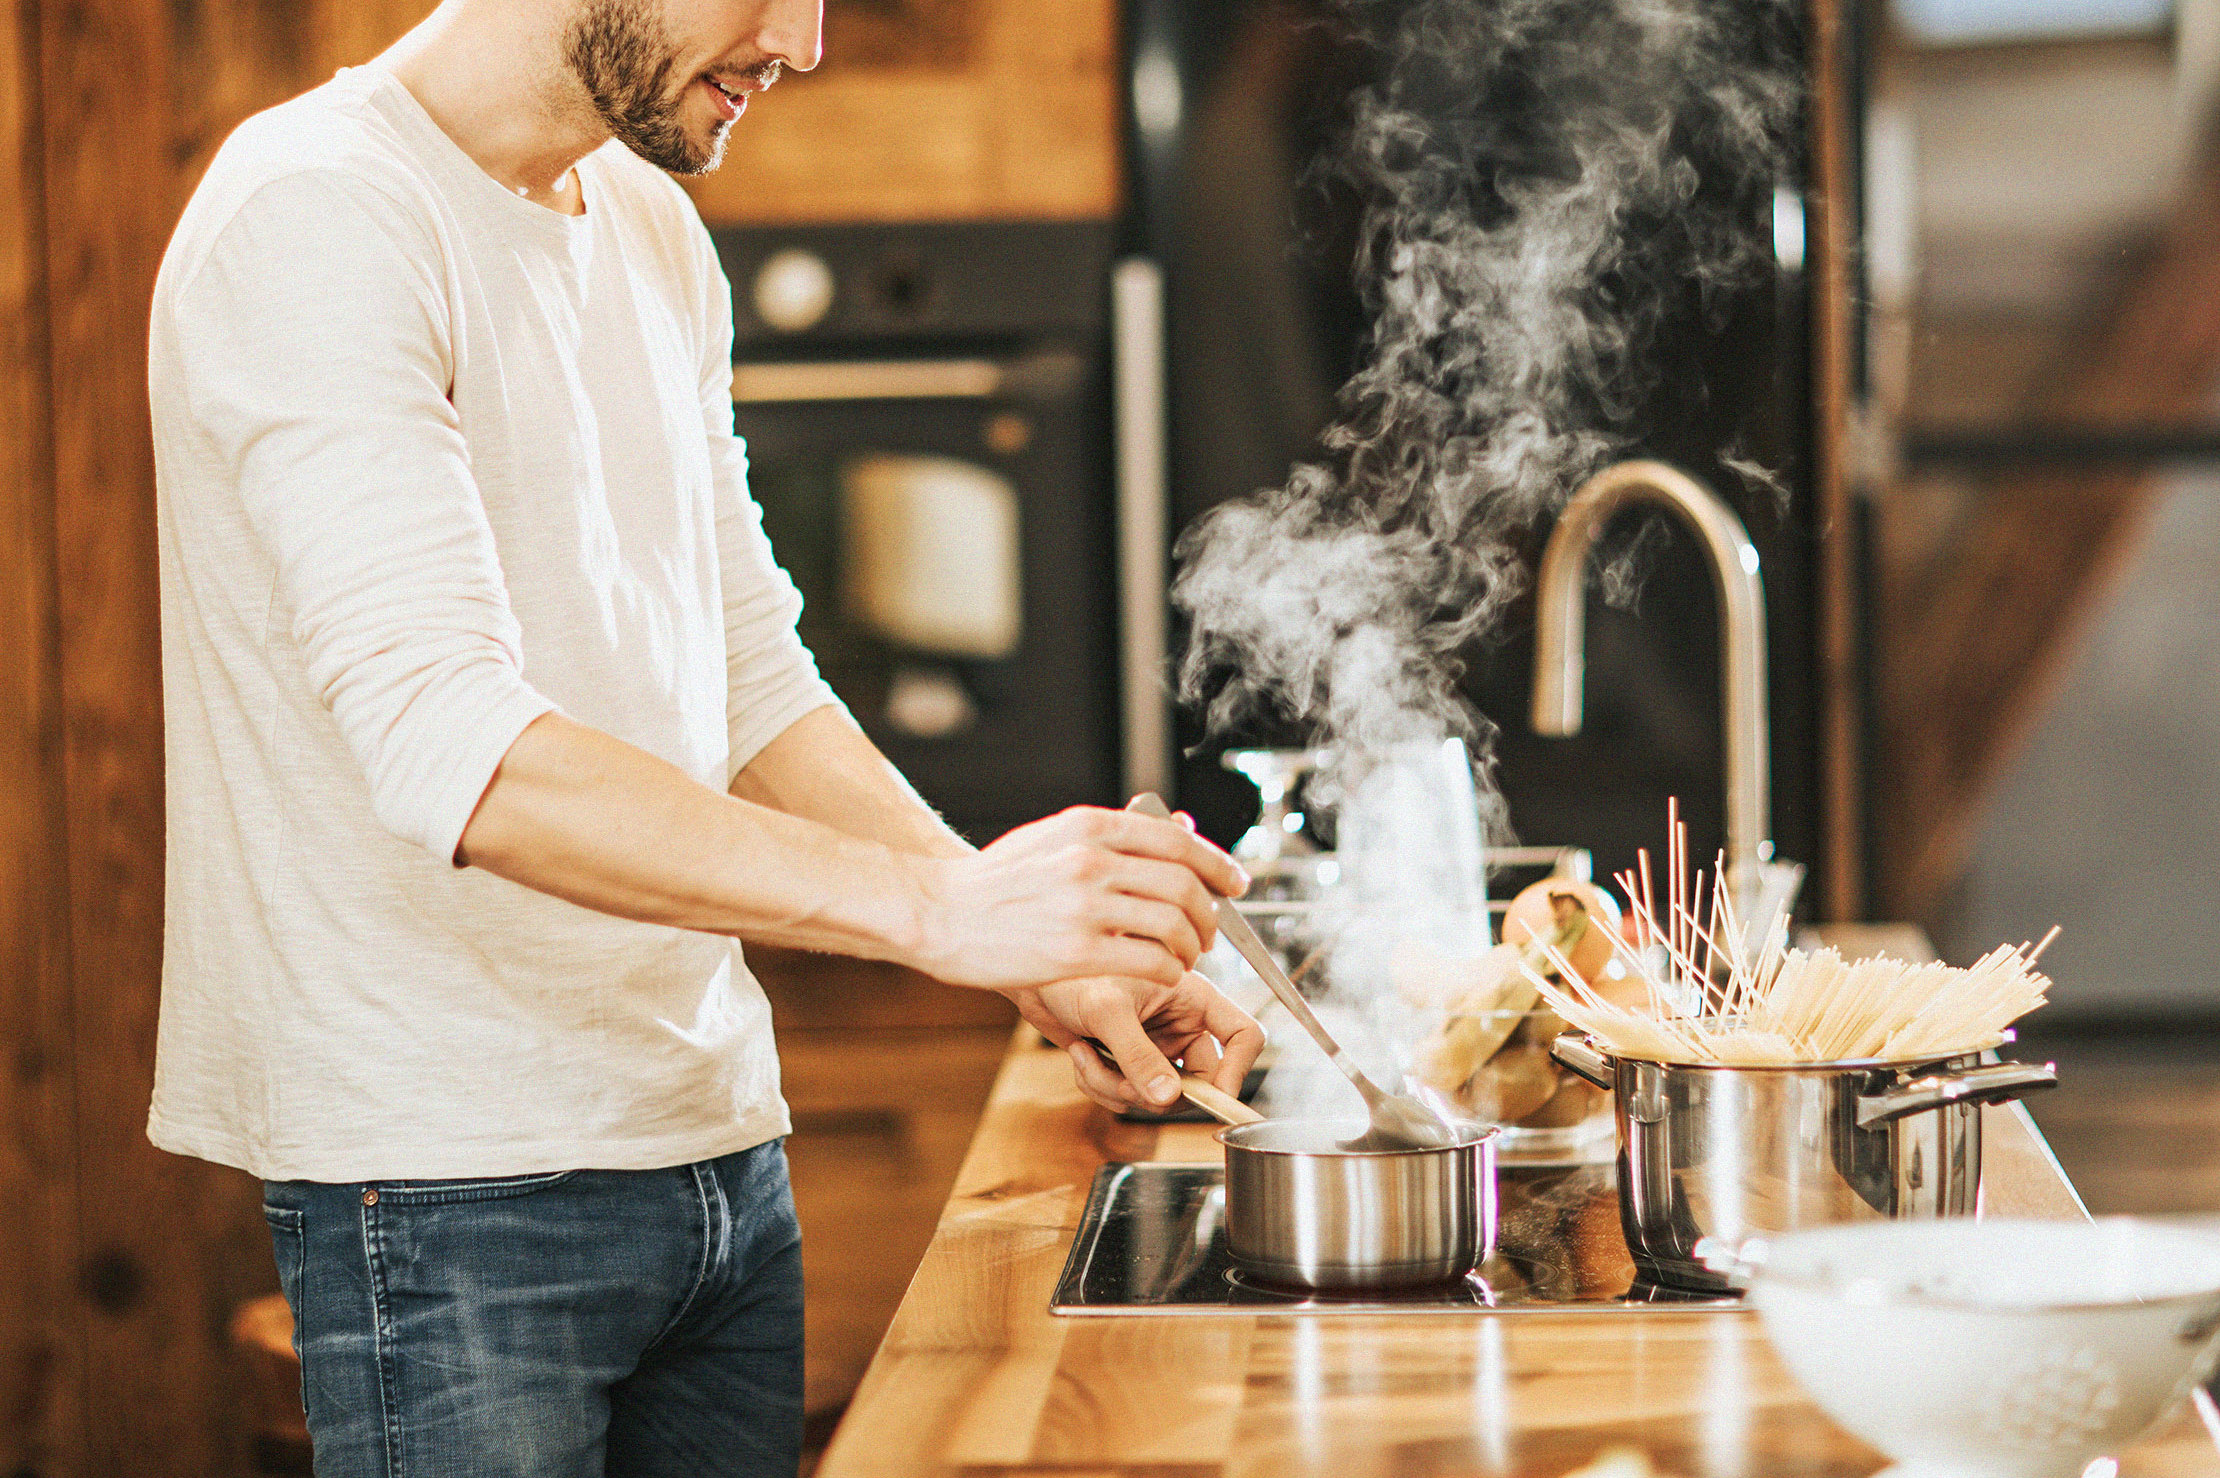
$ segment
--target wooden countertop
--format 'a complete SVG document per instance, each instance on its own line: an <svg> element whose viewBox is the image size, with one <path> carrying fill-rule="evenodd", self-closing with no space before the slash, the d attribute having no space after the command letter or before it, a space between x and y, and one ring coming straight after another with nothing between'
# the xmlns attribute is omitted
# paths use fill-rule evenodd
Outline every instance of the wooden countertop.
<svg viewBox="0 0 2220 1478"><path fill-rule="evenodd" d="M1814 1408L1775 1359L1756 1319L1744 1313L1475 1316L1465 1319L1237 1314L1167 1318L1057 1318L1048 1306L1095 1170L1107 1160L1217 1161L1210 1127L1122 1125L1077 1094L1067 1059L1019 1028L930 1249L818 1472L820 1478L1010 1478L1033 1474L1072 1478L1407 1478L1436 1474L1558 1478L1616 1447L1634 1447L1671 1478L1869 1478L1886 1463ZM1985 1109L1985 1198L1990 1213L2067 1218L2087 1214L2022 1107ZM2120 1459L2122 1478L2220 1476L2220 1422L2204 1398Z"/></svg>

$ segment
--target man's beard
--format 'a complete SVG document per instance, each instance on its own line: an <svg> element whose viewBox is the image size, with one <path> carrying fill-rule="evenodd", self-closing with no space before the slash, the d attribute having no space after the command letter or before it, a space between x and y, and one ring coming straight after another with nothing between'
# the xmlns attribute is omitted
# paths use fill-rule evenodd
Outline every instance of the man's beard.
<svg viewBox="0 0 2220 1478"><path fill-rule="evenodd" d="M695 175L713 171L721 164L731 123L721 121L705 142L689 137L678 114L688 88L670 89L677 53L652 10L652 0L584 0L565 37L565 57L611 134L643 159L674 174Z"/></svg>

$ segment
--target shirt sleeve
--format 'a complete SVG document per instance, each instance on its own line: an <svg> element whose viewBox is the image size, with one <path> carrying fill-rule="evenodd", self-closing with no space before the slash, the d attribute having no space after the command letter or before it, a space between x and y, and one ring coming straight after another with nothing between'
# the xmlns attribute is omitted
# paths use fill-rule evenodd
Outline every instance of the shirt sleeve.
<svg viewBox="0 0 2220 1478"><path fill-rule="evenodd" d="M521 638L450 391L452 353L436 243L422 224L375 188L333 170L289 175L261 187L226 225L171 305L191 420L213 446L276 570L272 630L289 628L312 684L366 778L374 814L390 831L448 860L499 761L525 726L556 706L524 680Z"/></svg>
<svg viewBox="0 0 2220 1478"><path fill-rule="evenodd" d="M748 461L744 442L735 433L731 393L733 328L731 292L709 236L697 221L694 225L706 327L701 397L714 481L716 525L728 668L728 783L771 741L804 715L820 707L840 705L795 629L803 598L777 562L763 528L761 510L748 490Z"/></svg>

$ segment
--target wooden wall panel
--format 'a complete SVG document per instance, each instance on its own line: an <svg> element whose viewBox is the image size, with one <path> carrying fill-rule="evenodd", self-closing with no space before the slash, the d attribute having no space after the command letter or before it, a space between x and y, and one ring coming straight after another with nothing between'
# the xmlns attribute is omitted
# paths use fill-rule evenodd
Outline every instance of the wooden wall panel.
<svg viewBox="0 0 2220 1478"><path fill-rule="evenodd" d="M1119 202L1119 53L1116 0L976 0L933 7L911 0L922 36L844 31L838 4L828 17L827 58L814 74L789 76L756 102L733 131L724 168L689 185L705 217L714 224L1108 217ZM936 28L956 33L950 45L929 44Z"/></svg>
<svg viewBox="0 0 2220 1478"><path fill-rule="evenodd" d="M83 1414L84 1334L72 1294L78 1209L62 822L47 360L37 17L33 5L19 2L0 11L0 423L9 429L0 438L0 1473L79 1478Z"/></svg>
<svg viewBox="0 0 2220 1478"><path fill-rule="evenodd" d="M45 167L64 758L83 1232L78 1275L85 1306L89 1389L99 1393L100 1419L87 1426L87 1473L208 1474L237 1468L221 1417L225 1369L220 1323L209 1319L206 1251L254 1213L245 1177L160 1154L144 1138L160 967L163 836L156 577L144 351L149 293L178 199L172 151L145 137L162 110L122 105L121 78L135 98L165 98L172 56L171 9L159 0L51 0L43 8Z"/></svg>
<svg viewBox="0 0 2220 1478"><path fill-rule="evenodd" d="M236 0L45 0L37 8L44 118L43 187L51 387L53 538L61 696L60 763L67 887L76 1076L77 1164L83 1209L73 1276L85 1342L86 1382L99 1410L83 1435L83 1473L195 1478L243 1471L250 1408L226 1330L234 1306L276 1286L256 1186L246 1174L156 1152L145 1138L159 992L163 842L159 644L151 453L144 356L152 282L177 215L215 149L241 119L319 81L337 62L363 60L424 10L416 3L273 5Z"/></svg>
<svg viewBox="0 0 2220 1478"><path fill-rule="evenodd" d="M751 946L746 956L774 1006L785 1092L795 1127L787 1151L801 1226L807 1292L805 1398L812 1438L826 1435L862 1379L927 1245L968 1146L1016 1019L1010 1004L996 993L947 987L891 965Z"/></svg>

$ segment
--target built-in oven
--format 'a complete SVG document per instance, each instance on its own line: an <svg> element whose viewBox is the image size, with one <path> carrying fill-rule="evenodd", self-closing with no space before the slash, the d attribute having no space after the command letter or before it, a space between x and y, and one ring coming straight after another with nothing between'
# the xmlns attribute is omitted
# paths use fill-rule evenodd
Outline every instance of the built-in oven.
<svg viewBox="0 0 2220 1478"><path fill-rule="evenodd" d="M1113 399L1111 226L1086 222L731 229L717 235L735 298L735 420L749 447L750 482L778 558L805 596L801 632L828 680L873 739L952 824L977 841L1070 803L1119 801L1122 757Z"/></svg>

